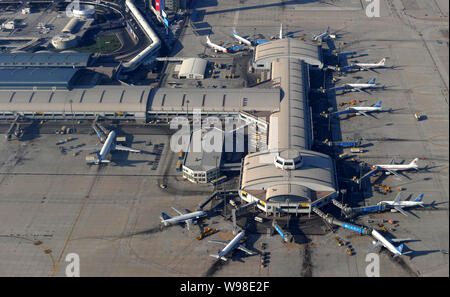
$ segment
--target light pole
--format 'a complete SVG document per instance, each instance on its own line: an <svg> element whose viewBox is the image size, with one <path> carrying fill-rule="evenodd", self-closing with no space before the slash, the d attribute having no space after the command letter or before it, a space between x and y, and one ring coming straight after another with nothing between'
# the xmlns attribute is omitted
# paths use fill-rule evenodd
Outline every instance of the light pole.
<svg viewBox="0 0 450 297"><path fill-rule="evenodd" d="M187 103L186 116L188 119L188 104L191 102L188 100L185 102Z"/></svg>
<svg viewBox="0 0 450 297"><path fill-rule="evenodd" d="M74 120L74 114L72 109L72 105L73 101L71 98L69 102L70 102L70 103L72 118L72 133L76 132L75 131Z"/></svg>

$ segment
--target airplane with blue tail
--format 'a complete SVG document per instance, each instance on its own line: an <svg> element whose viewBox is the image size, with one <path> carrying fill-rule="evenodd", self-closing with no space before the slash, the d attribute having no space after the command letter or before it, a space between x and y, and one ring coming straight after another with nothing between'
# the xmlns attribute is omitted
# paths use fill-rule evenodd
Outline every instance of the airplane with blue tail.
<svg viewBox="0 0 450 297"><path fill-rule="evenodd" d="M375 244L367 250L370 252L374 249L382 245L392 253L394 258L411 253L413 252L411 251L404 252L405 246L403 243L397 246L394 246L393 242L394 243L406 241L410 241L411 239L410 238L400 239L393 238L387 239L376 230L374 228L371 233L372 235L376 240L372 242Z"/></svg>
<svg viewBox="0 0 450 297"><path fill-rule="evenodd" d="M415 207L419 206L424 207L424 203L423 199L424 195L423 193L419 194L413 201L400 200L401 196L401 191L400 194L399 192L394 200L395 201L382 201L377 204L380 205L385 205L390 208L391 208L391 212L399 212L405 216L408 216L406 212L402 209L407 208Z"/></svg>
<svg viewBox="0 0 450 297"><path fill-rule="evenodd" d="M326 90L324 91L332 90L336 91L341 90L346 90L348 89L352 91L363 91L367 93L366 89L372 89L377 87L376 78L373 78L366 83L360 83L359 80L357 82L353 83L345 83L344 85L336 87Z"/></svg>
<svg viewBox="0 0 450 297"><path fill-rule="evenodd" d="M380 100L375 105L371 106L365 106L364 107L365 103L364 101L360 106L351 106L347 108L344 110L336 112L331 115L333 115L337 116L345 114L350 114L363 115L367 117L371 116L375 118L374 116L369 113L376 112L381 112L382 110L382 101Z"/></svg>

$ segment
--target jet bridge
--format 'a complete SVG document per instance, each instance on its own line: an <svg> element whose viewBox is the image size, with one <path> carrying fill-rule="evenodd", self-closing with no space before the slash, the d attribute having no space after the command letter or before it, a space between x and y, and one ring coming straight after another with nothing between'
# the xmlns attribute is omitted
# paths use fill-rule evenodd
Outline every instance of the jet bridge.
<svg viewBox="0 0 450 297"><path fill-rule="evenodd" d="M312 207L312 211L313 211L321 217L326 222L331 225L335 225L343 227L343 228L358 232L362 235L370 235L371 233L371 229L364 226L361 226L344 222L339 220L328 214L326 214L319 209L315 207Z"/></svg>
<svg viewBox="0 0 450 297"><path fill-rule="evenodd" d="M346 206L339 202L335 200L332 200L332 203L336 206L341 209L345 217L348 218L358 214L364 213L379 212L384 211L387 209L386 205L382 204L378 205L359 207L353 208Z"/></svg>
<svg viewBox="0 0 450 297"><path fill-rule="evenodd" d="M20 120L21 116L20 114L17 114L15 118L11 124L5 135L5 136L7 140L11 140L12 135L14 135L18 138L21 138L23 135L23 130L20 126L20 123L17 122Z"/></svg>

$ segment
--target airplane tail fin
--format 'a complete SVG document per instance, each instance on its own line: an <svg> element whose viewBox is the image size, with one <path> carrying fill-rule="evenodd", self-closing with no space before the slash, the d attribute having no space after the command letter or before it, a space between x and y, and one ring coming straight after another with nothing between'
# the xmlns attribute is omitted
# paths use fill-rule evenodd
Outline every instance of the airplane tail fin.
<svg viewBox="0 0 450 297"><path fill-rule="evenodd" d="M422 192L421 194L419 194L415 200L412 201L414 202L421 202L423 199L424 195Z"/></svg>
<svg viewBox="0 0 450 297"><path fill-rule="evenodd" d="M386 58L385 58L381 59L381 60L378 64L382 66L386 65L385 64Z"/></svg>
<svg viewBox="0 0 450 297"><path fill-rule="evenodd" d="M237 33L235 29L235 27L233 27L232 30L233 34L236 35L237 35Z"/></svg>
<svg viewBox="0 0 450 297"><path fill-rule="evenodd" d="M381 107L382 105L382 101L381 100L379 101L378 102L374 107Z"/></svg>
<svg viewBox="0 0 450 297"><path fill-rule="evenodd" d="M404 244L400 244L397 248L396 246L396 250L400 252L402 254L404 248Z"/></svg>
<svg viewBox="0 0 450 297"><path fill-rule="evenodd" d="M161 220L167 220L171 218L170 216L163 212L161 214Z"/></svg>
<svg viewBox="0 0 450 297"><path fill-rule="evenodd" d="M279 35L279 39L282 39L283 37L283 26L281 23Z"/></svg>
<svg viewBox="0 0 450 297"><path fill-rule="evenodd" d="M413 159L409 165L417 165L417 163L419 159L417 158L414 159L414 161Z"/></svg>
<svg viewBox="0 0 450 297"><path fill-rule="evenodd" d="M375 84L376 78L372 78L368 83L369 84Z"/></svg>
<svg viewBox="0 0 450 297"><path fill-rule="evenodd" d="M206 38L207 42L211 42L209 36L206 36Z"/></svg>

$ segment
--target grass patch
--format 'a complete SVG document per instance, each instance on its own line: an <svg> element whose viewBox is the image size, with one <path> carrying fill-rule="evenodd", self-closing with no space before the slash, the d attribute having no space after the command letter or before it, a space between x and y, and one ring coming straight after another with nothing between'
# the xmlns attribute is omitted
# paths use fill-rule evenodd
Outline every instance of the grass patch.
<svg viewBox="0 0 450 297"><path fill-rule="evenodd" d="M117 35L103 35L98 37L94 40L88 41L86 45L81 47L76 48L72 49L79 52L90 52L94 53L107 54L113 52L117 50L121 47L121 44L119 40L116 36Z"/></svg>

